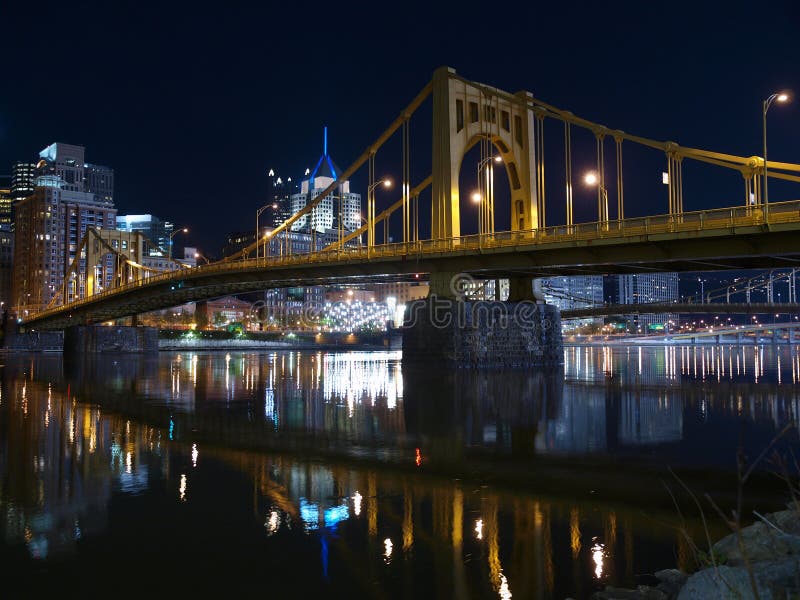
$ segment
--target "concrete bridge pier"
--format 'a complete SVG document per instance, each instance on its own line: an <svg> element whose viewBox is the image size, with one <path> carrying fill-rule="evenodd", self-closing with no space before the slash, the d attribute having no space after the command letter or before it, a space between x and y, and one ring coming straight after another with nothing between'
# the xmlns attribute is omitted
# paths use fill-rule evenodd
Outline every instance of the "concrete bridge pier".
<svg viewBox="0 0 800 600"><path fill-rule="evenodd" d="M558 309L535 298L532 278L526 277L511 280L509 301L467 301L465 297L473 280L461 273L431 273L429 297L408 304L403 323L403 365L431 368L494 369L523 369L563 364L563 349L560 314Z"/></svg>
<svg viewBox="0 0 800 600"><path fill-rule="evenodd" d="M123 353L150 354L158 352L158 329L153 327L108 326L100 325L77 325L65 328L64 335L63 350L65 354Z"/></svg>

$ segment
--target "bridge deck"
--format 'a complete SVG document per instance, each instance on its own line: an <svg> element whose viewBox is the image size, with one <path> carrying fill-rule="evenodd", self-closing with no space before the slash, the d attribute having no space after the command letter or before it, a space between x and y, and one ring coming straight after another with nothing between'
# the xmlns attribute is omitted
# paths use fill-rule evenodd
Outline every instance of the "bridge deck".
<svg viewBox="0 0 800 600"><path fill-rule="evenodd" d="M43 329L61 328L72 323L98 322L225 295L279 287L399 279L432 272L468 272L480 277L499 277L525 274L533 276L759 268L793 265L800 262L800 200L771 204L767 221L760 209L748 206L602 222L432 240L324 250L308 254L288 254L214 263L139 279L68 304L36 313L22 322L22 326Z"/></svg>

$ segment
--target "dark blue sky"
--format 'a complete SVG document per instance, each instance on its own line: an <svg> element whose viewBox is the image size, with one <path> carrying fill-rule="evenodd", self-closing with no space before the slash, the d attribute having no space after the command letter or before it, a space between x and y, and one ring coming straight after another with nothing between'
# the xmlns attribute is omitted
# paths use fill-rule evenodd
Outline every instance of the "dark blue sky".
<svg viewBox="0 0 800 600"><path fill-rule="evenodd" d="M384 130L441 65L450 65L465 77L511 91L526 89L545 101L595 121L639 135L747 156L761 154L761 101L773 91L786 88L800 91L800 10L790 2L718 2L488 3L308 4L304 3L58 2L6 2L0 10L0 48L5 74L0 101L0 175L16 160L32 160L41 148L54 141L86 145L86 160L114 167L116 174L116 202L119 213L152 213L193 230L185 241L214 256L231 230L251 230L256 209L267 201L268 169L296 179L321 153L323 124L329 127L329 150L339 167L346 168ZM769 111L770 159L800 163L800 101ZM665 200L627 197L630 213L666 211ZM687 208L698 208L714 190L700 175L689 173L703 193L687 194ZM418 155L430 155L429 122L415 123L411 143L423 146ZM741 202L736 198L709 198L707 205L729 205ZM800 196L777 185L775 200ZM424 178L425 165L413 166L412 179ZM576 157L576 173L593 159Z"/></svg>

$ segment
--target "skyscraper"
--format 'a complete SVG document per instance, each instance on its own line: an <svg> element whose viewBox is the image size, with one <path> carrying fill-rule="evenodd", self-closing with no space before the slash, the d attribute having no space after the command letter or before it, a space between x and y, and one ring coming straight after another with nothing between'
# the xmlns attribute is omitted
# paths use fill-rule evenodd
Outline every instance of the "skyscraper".
<svg viewBox="0 0 800 600"><path fill-rule="evenodd" d="M12 296L10 303L15 312L21 315L25 311L34 312L44 308L63 284L65 273L78 254L80 244L88 228L116 229L116 210L113 205L113 189L107 181L95 191L88 187L85 178L84 147L55 143L42 150L36 169L39 174L34 181L33 192L15 205L15 220ZM84 284L86 264L80 264L76 289L79 293Z"/></svg>
<svg viewBox="0 0 800 600"><path fill-rule="evenodd" d="M665 303L678 301L678 273L672 273L643 273L618 276L619 294L619 304L632 304ZM636 314L624 315L630 330L645 333L650 326L664 327L670 320L677 320L677 315L672 313L642 314Z"/></svg>
<svg viewBox="0 0 800 600"><path fill-rule="evenodd" d="M328 230L341 228L348 232L357 230L361 224L361 194L351 193L349 181L339 179L342 172L328 154L327 139L327 127L324 127L323 152L314 169L307 172L307 179L302 180L299 193L291 194L291 213L296 213L317 197L334 182L338 183L337 188L323 199L311 212L309 221L309 215L303 216L292 224L292 229L296 231L308 231L310 225L311 230L323 233Z"/></svg>
<svg viewBox="0 0 800 600"><path fill-rule="evenodd" d="M270 192L269 199L270 203L271 219L266 221L273 227L278 227L292 215L291 204L292 179L289 177L285 180L279 176L276 177L274 171L270 169L269 173L270 181Z"/></svg>
<svg viewBox="0 0 800 600"><path fill-rule="evenodd" d="M145 238L149 240L151 244L148 251L148 256L167 256L169 253L170 236L173 232L174 224L168 221L162 221L158 217L148 214L143 215L117 215L116 220L116 226L118 230L133 232L138 231L142 233Z"/></svg>
<svg viewBox="0 0 800 600"><path fill-rule="evenodd" d="M12 166L11 189L11 193L13 201L18 201L32 194L34 186L34 180L36 176L35 169L35 163L17 162Z"/></svg>

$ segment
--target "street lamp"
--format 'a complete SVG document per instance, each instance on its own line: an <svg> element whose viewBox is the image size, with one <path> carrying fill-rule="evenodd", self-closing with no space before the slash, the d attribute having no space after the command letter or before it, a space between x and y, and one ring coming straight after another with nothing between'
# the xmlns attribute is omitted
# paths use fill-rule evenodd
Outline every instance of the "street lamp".
<svg viewBox="0 0 800 600"><path fill-rule="evenodd" d="M209 259L200 253L199 252L195 252L194 256L196 260L198 259L202 259L204 260L206 264L210 264L210 263Z"/></svg>
<svg viewBox="0 0 800 600"><path fill-rule="evenodd" d="M763 101L762 118L763 145L764 163L764 199L763 201L765 212L767 211L768 197L767 148L767 141L766 118L768 111L773 102L784 103L789 102L789 95L785 92L773 94Z"/></svg>
<svg viewBox="0 0 800 600"><path fill-rule="evenodd" d="M391 179L385 178L368 185L367 212L368 240L368 248L372 248L375 243L375 233L374 229L375 223L375 189L382 185L387 189L391 187L392 183Z"/></svg>
<svg viewBox="0 0 800 600"><path fill-rule="evenodd" d="M256 258L257 260L259 255L258 252L259 230L259 217L266 209L270 208L277 211L278 204L274 202L265 205L259 208L256 212L256 226L254 240L257 244L256 249ZM265 251L265 257L266 255L266 249Z"/></svg>
<svg viewBox="0 0 800 600"><path fill-rule="evenodd" d="M168 258L171 262L172 256L173 238L176 234L181 233L188 233L188 228L184 228L176 230L169 234L169 239Z"/></svg>
<svg viewBox="0 0 800 600"><path fill-rule="evenodd" d="M481 159L478 164L477 169L478 184L481 192L477 192L472 196L473 201L479 204L479 234L489 233L493 233L493 202L494 198L493 191L493 167L492 163L499 163L503 161L502 156L498 155L493 155ZM483 168L486 167L485 176L482 181L481 177ZM485 186L485 198L480 197ZM480 199L475 199L476 193Z"/></svg>
<svg viewBox="0 0 800 600"><path fill-rule="evenodd" d="M598 186L599 193L598 196L598 221L605 223L608 221L608 194L607 189L603 186L597 173L591 170L584 175L584 183L589 186Z"/></svg>

